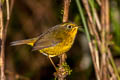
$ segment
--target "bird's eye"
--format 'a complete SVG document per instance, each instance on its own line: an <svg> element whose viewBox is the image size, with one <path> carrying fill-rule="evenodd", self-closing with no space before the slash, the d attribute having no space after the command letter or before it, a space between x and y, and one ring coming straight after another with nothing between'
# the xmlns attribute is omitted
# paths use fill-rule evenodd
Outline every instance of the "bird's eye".
<svg viewBox="0 0 120 80"><path fill-rule="evenodd" d="M70 29L73 27L71 25L67 25L67 28Z"/></svg>

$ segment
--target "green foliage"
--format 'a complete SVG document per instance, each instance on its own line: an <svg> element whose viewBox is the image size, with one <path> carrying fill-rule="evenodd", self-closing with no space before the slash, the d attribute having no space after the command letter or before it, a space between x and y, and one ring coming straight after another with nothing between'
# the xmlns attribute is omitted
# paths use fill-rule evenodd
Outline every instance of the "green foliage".
<svg viewBox="0 0 120 80"><path fill-rule="evenodd" d="M1 0L2 4L4 4L4 0Z"/></svg>
<svg viewBox="0 0 120 80"><path fill-rule="evenodd" d="M120 18L118 17L120 17L119 13L120 15L120 7L116 7L120 4L117 4L117 1L113 1L111 2L115 4L113 4L114 6L110 8L110 16L112 29L113 35L113 41L112 42L113 48L115 52L115 54L120 54L120 22L119 24Z"/></svg>
<svg viewBox="0 0 120 80"><path fill-rule="evenodd" d="M72 71L67 63L63 63L62 66L63 68L64 66L65 72L68 72L68 76L69 74L70 76Z"/></svg>

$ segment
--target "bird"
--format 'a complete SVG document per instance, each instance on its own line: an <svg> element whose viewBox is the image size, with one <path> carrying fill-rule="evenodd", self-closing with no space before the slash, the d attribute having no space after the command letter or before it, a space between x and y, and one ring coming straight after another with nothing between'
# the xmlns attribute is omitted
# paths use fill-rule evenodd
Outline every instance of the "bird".
<svg viewBox="0 0 120 80"><path fill-rule="evenodd" d="M78 29L79 27L81 27L76 24L72 22L66 22L64 23L58 24L51 28L47 30L47 31L40 35L36 37L29 39L15 41L11 42L11 46L21 45L26 44L32 46L32 51L38 50L41 53L49 57L50 61L52 61L51 58L52 57L58 56L67 52L72 46L74 42ZM53 63L53 62L51 63L55 66Z"/></svg>

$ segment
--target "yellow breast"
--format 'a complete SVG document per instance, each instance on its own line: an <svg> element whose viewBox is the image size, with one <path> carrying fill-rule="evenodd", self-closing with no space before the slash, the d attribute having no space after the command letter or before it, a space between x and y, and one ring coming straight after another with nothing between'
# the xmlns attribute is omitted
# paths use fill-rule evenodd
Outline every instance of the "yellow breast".
<svg viewBox="0 0 120 80"><path fill-rule="evenodd" d="M40 52L46 55L49 55L51 57L57 56L68 51L71 47L73 43L77 32L77 28L73 30L75 31L71 33L69 33L69 36L61 42L59 43L55 46L50 47L42 49L41 51L40 49Z"/></svg>

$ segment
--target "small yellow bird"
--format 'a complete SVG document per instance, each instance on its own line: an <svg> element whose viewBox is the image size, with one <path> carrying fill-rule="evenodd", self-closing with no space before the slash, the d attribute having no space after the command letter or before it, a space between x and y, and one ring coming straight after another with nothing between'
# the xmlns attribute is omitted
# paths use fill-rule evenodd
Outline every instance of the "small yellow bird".
<svg viewBox="0 0 120 80"><path fill-rule="evenodd" d="M52 57L60 55L68 51L71 47L74 41L75 37L77 33L78 27L77 25L71 22L69 22L65 23L59 24L49 29L47 30L49 31L47 31L41 35L37 37L31 39L23 40L16 41L12 42L11 43L12 46L24 44L27 44L33 46L33 50L32 48L33 52L35 50L39 50L40 52L41 53L42 53L50 57Z"/></svg>

